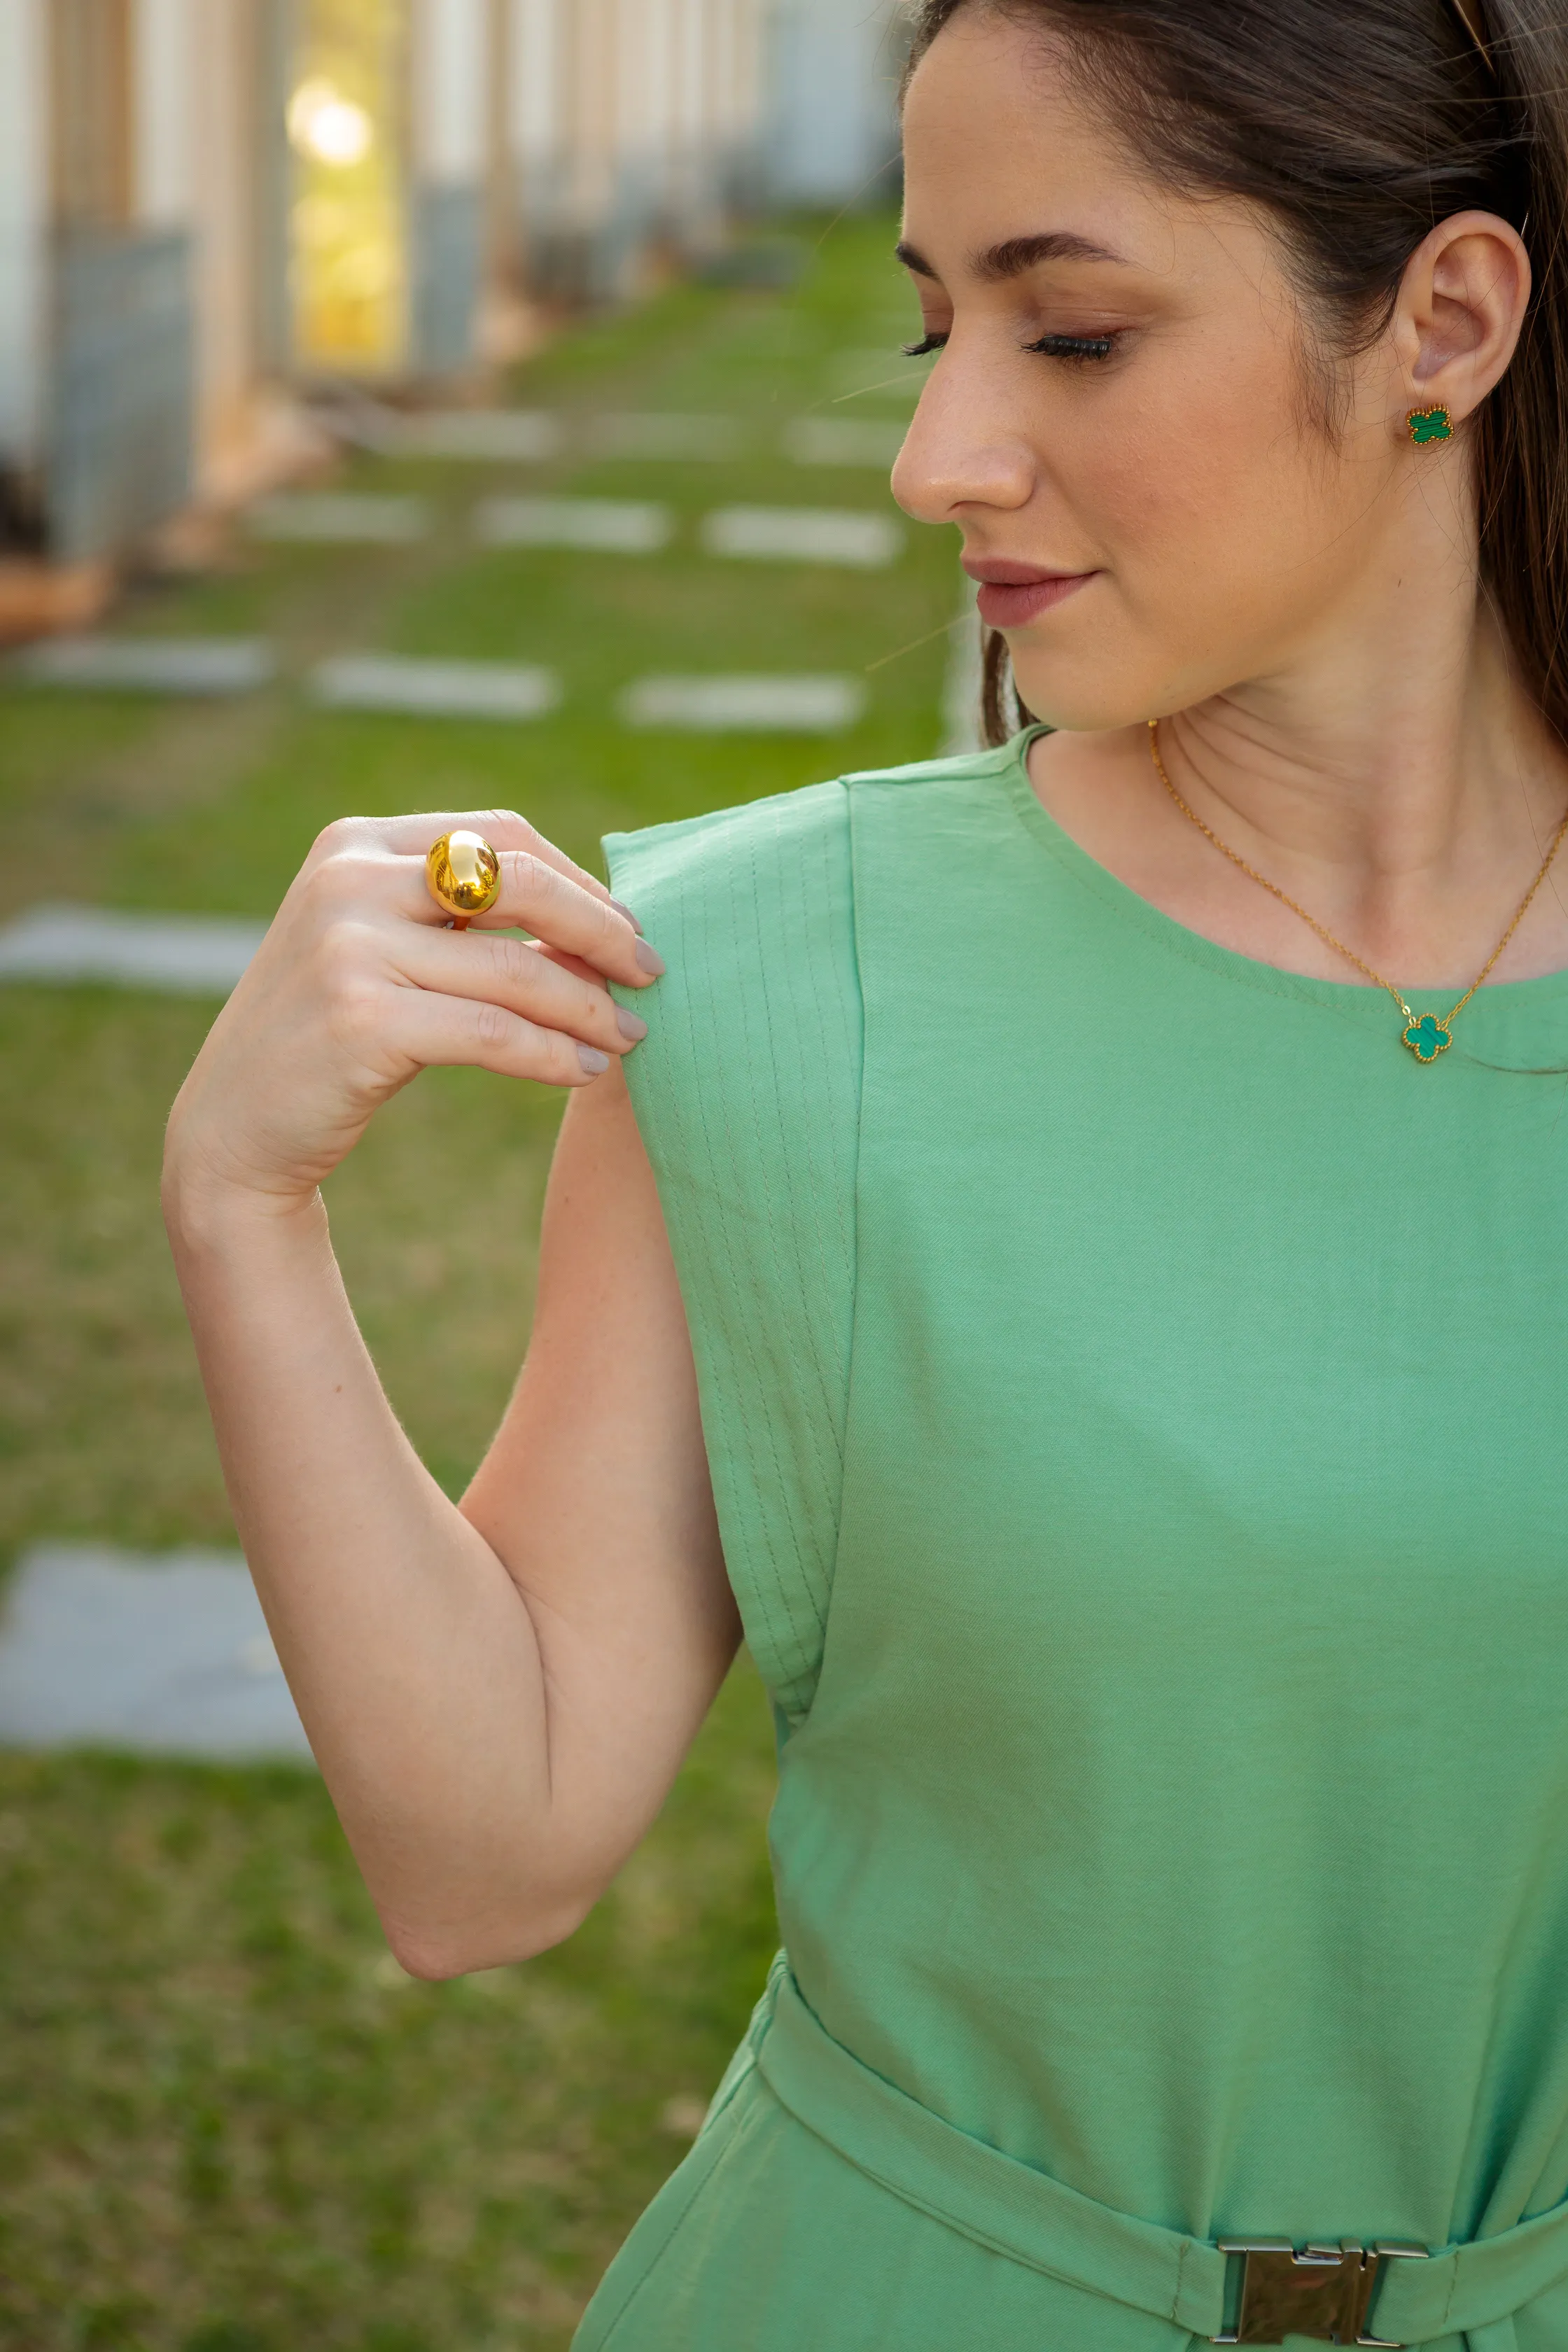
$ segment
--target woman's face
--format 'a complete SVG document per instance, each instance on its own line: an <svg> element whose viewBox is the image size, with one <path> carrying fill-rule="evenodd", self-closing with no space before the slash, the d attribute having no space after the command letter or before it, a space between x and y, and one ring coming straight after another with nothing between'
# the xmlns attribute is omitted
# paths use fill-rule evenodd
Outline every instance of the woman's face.
<svg viewBox="0 0 1568 2352"><path fill-rule="evenodd" d="M907 99L905 257L931 332L944 343L892 478L897 498L914 517L959 524L985 620L1005 632L1025 702L1062 727L1092 730L1163 715L1291 666L1384 566L1398 523L1399 442L1389 423L1396 374L1387 352L1373 351L1349 374L1347 422L1331 435L1317 413L1301 320L1274 237L1258 211L1233 200L1190 200L1156 186L1121 153L1035 35L982 7L965 11L942 33L916 71Z"/></svg>

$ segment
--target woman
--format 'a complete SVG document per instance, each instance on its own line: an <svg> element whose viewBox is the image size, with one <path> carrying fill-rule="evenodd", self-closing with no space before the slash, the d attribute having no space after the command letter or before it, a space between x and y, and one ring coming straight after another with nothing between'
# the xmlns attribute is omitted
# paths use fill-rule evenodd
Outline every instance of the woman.
<svg viewBox="0 0 1568 2352"><path fill-rule="evenodd" d="M646 1830L744 1629L777 1704L783 1749L773 1848L785 1951L700 2140L611 2271L578 2341L592 2352L1174 2352L1194 2341L1384 2341L1526 2352L1568 2344L1568 908L1553 861L1568 812L1564 391L1568 37L1541 0L929 0L906 94L908 267L940 356L895 476L911 514L958 527L994 639L990 692L1049 719L984 756L821 787L608 845L619 905L510 814L471 819L502 854L497 924L526 925L546 950L440 929L423 860L450 815L337 826L319 844L182 1094L170 1133L169 1215L247 1547L302 1713L396 1953L431 1977L520 1958L570 1933ZM549 1200L535 1337L501 1434L459 1511L427 1479L391 1417L337 1280L316 1187L387 1094L443 1059L574 1087Z"/></svg>

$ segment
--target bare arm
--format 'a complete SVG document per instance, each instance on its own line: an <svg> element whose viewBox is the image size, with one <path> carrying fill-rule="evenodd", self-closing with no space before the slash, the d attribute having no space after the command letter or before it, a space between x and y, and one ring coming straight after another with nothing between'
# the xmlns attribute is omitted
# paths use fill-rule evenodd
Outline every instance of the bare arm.
<svg viewBox="0 0 1568 2352"><path fill-rule="evenodd" d="M523 1957L571 1933L648 1826L734 1653L740 1634L716 1535L687 1329L656 1193L616 1059L628 1045L595 969L641 982L634 935L598 887L550 851L561 887L525 852L495 917L556 936L562 959L437 929L420 897L422 849L451 819L430 818L326 840L205 1047L172 1118L165 1190L168 1219L238 1526L291 1688L395 1951L417 1974L447 1975ZM575 1087L549 1190L534 1340L500 1435L460 1510L445 1497L414 1454L386 1402L341 1285L316 1183L383 1099L426 1061L465 1060ZM607 1074L590 1079L578 1044L613 1058Z"/></svg>

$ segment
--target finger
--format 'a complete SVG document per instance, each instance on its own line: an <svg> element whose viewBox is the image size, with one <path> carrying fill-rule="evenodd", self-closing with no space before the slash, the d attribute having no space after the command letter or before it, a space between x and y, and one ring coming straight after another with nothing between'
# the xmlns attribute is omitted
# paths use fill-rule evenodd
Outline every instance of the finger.
<svg viewBox="0 0 1568 2352"><path fill-rule="evenodd" d="M381 838L382 845L396 855L424 857L436 841L452 830L476 831L498 851L511 849L529 852L593 896L620 908L635 925L635 918L615 899L605 885L589 871L581 867L515 811L492 809L463 812L436 812L366 822Z"/></svg>
<svg viewBox="0 0 1568 2352"><path fill-rule="evenodd" d="M472 931L461 937L448 931L399 926L395 950L398 968L411 983L439 993L495 1003L539 1025L554 1029L616 1055L629 1052L647 1034L647 1023L615 1004L595 971L575 959L561 959L510 934Z"/></svg>
<svg viewBox="0 0 1568 2352"><path fill-rule="evenodd" d="M422 1066L479 1066L506 1076L573 1089L587 1086L612 1066L611 1055L576 1038L531 1021L494 1003L409 989L397 1011L398 1043L412 1061Z"/></svg>
<svg viewBox="0 0 1568 2352"><path fill-rule="evenodd" d="M501 886L494 907L472 919L473 929L524 929L550 945L581 960L601 976L629 987L646 987L664 972L663 961L605 891L592 894L530 850L498 849ZM398 909L422 925L440 927L446 919L428 891L422 861L407 856L393 859Z"/></svg>
<svg viewBox="0 0 1568 2352"><path fill-rule="evenodd" d="M597 973L630 987L646 987L666 969L656 951L640 939L633 919L592 877L584 877L521 819L503 812L468 812L473 826L490 823L499 835L502 820L540 842L539 849L497 847L502 887L495 908L474 922L493 929L522 926L591 965ZM380 907L426 928L443 927L449 919L427 887L425 845L427 829L447 822L445 813L416 818L338 821L318 838L295 891L315 900L328 916ZM395 849L395 838L414 845Z"/></svg>
<svg viewBox="0 0 1568 2352"><path fill-rule="evenodd" d="M543 942L533 942L533 952L548 961L574 973L579 978L598 984L598 976L590 966L563 950L555 949Z"/></svg>
<svg viewBox="0 0 1568 2352"><path fill-rule="evenodd" d="M580 960L608 979L641 989L665 974L665 962L626 909L606 892L590 895L572 879L525 850L500 852L501 888L497 903L479 921L488 927L521 926L547 945Z"/></svg>

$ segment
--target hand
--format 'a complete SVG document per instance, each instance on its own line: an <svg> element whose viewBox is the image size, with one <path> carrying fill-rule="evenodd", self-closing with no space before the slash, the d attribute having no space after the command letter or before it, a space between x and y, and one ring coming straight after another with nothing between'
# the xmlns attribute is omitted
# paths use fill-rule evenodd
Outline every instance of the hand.
<svg viewBox="0 0 1568 2352"><path fill-rule="evenodd" d="M665 967L608 891L511 812L341 820L320 835L249 968L216 1021L174 1107L166 1152L167 1180L184 1199L217 1192L284 1208L302 1203L353 1148L376 1109L428 1065L470 1065L555 1087L585 1087L646 1035L646 1024L615 1005L605 982L647 988ZM461 827L482 833L499 854L503 886L495 908L458 935L426 887L426 852L444 832ZM499 934L524 927L534 942Z"/></svg>

